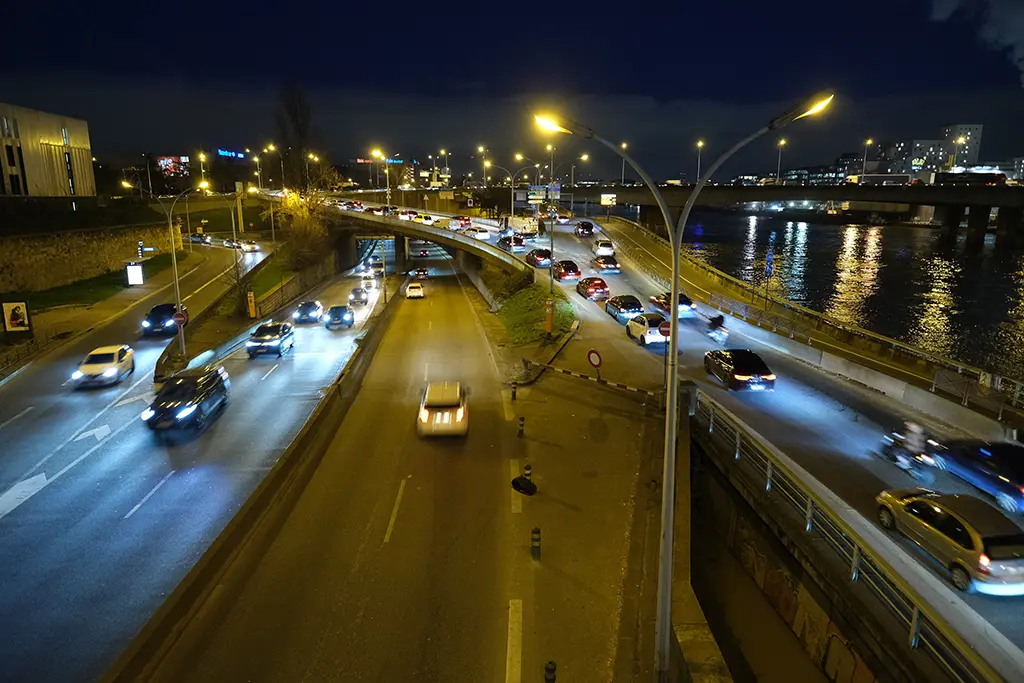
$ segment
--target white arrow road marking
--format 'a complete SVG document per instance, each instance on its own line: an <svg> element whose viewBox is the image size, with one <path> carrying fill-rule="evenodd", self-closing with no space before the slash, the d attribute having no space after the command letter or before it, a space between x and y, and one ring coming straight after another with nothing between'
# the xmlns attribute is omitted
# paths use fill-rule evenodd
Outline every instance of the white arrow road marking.
<svg viewBox="0 0 1024 683"><path fill-rule="evenodd" d="M10 489L0 496L0 518L3 517L48 484L45 474L41 473L30 478L17 483Z"/></svg>
<svg viewBox="0 0 1024 683"><path fill-rule="evenodd" d="M95 437L98 443L111 434L111 429L105 424L91 430L85 431L78 435L75 439L76 442L91 437Z"/></svg>
<svg viewBox="0 0 1024 683"><path fill-rule="evenodd" d="M16 508L45 487L53 483L70 470L102 447L105 442L125 429L135 424L133 419L112 432L105 440L98 443L60 470L53 476L48 478L42 473L21 481L0 497L0 520ZM11 502L7 503L8 496L12 497Z"/></svg>
<svg viewBox="0 0 1024 683"><path fill-rule="evenodd" d="M141 401L147 404L152 403L156 396L151 391L143 394L138 395L118 401L115 405L115 407L120 407L136 401Z"/></svg>

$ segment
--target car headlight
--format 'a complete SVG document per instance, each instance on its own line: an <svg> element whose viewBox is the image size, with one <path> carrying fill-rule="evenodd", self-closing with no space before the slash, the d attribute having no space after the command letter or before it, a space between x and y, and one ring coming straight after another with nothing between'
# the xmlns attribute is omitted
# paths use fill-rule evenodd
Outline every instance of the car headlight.
<svg viewBox="0 0 1024 683"><path fill-rule="evenodd" d="M172 319L168 319L164 324L165 327L171 326L175 326L176 324L174 320Z"/></svg>
<svg viewBox="0 0 1024 683"><path fill-rule="evenodd" d="M246 347L251 347L258 346L261 344L258 342L253 341L249 340L251 341L246 341L245 344Z"/></svg>
<svg viewBox="0 0 1024 683"><path fill-rule="evenodd" d="M294 318L292 319L296 319L299 318L300 314L299 311L295 311L292 316Z"/></svg>
<svg viewBox="0 0 1024 683"><path fill-rule="evenodd" d="M351 320L352 318L352 314L348 313L347 313L342 317L346 320Z"/></svg>
<svg viewBox="0 0 1024 683"><path fill-rule="evenodd" d="M268 342L267 344L271 346L276 346L280 345L281 341L279 339L275 339Z"/></svg>
<svg viewBox="0 0 1024 683"><path fill-rule="evenodd" d="M350 301L354 299L355 298L353 294L351 294L350 293L349 298Z"/></svg>
<svg viewBox="0 0 1024 683"><path fill-rule="evenodd" d="M81 371L77 370L72 373L71 378L75 380L79 379L83 377L83 373Z"/></svg>
<svg viewBox="0 0 1024 683"><path fill-rule="evenodd" d="M189 405L179 411L176 415L176 419L182 420L188 417L193 413L194 413L197 407L196 405Z"/></svg>
<svg viewBox="0 0 1024 683"><path fill-rule="evenodd" d="M117 373L117 368L109 368L103 372L102 375L104 377L114 377Z"/></svg>
<svg viewBox="0 0 1024 683"><path fill-rule="evenodd" d="M155 415L155 411L151 408L147 408L142 412L140 416L143 421L147 421Z"/></svg>
<svg viewBox="0 0 1024 683"><path fill-rule="evenodd" d="M151 323L147 320L143 320L141 324L143 326L141 327L147 328L151 326Z"/></svg>

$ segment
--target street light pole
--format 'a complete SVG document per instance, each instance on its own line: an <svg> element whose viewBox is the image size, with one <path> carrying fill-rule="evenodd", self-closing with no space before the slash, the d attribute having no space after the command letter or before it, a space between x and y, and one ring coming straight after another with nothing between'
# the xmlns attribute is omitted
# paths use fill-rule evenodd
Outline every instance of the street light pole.
<svg viewBox="0 0 1024 683"><path fill-rule="evenodd" d="M486 155L488 151L484 146L480 145L477 149L478 153L482 154L482 163L486 163ZM487 186L487 177L486 166L484 166L483 179L483 186L485 190Z"/></svg>
<svg viewBox="0 0 1024 683"><path fill-rule="evenodd" d="M702 149L705 144L703 140L698 140L697 145L697 170L695 180L700 178L701 174L701 157Z"/></svg>
<svg viewBox="0 0 1024 683"><path fill-rule="evenodd" d="M669 316L670 326L668 364L665 380L666 403L662 485L661 525L656 626L657 671L661 681L668 681L671 646L673 635L671 624L671 594L674 546L675 504L679 380L678 376L679 316L674 314ZM699 180L687 200L677 225L673 227L668 206L656 184L627 154L624 147L619 147L600 137L591 129L573 122L565 121L559 123L546 117L536 116L537 123L546 130L581 135L586 138L596 140L621 156L624 163L628 162L650 189L658 205L670 237L673 252L670 305L678 306L681 257L681 243L686 222L702 187L721 165L740 149L767 132L781 128L796 120L821 112L834 100L834 93L822 93L807 101L794 106L732 147L716 160Z"/></svg>
<svg viewBox="0 0 1024 683"><path fill-rule="evenodd" d="M624 175L626 160L625 150L627 149L627 142L622 142L620 146L622 151L615 151L622 157L622 166L620 178L620 186L624 186Z"/></svg>
<svg viewBox="0 0 1024 683"><path fill-rule="evenodd" d="M865 148L863 161L862 166L862 175L866 174L866 166L868 154L869 147L873 144L873 140L869 138L865 142Z"/></svg>
<svg viewBox="0 0 1024 683"><path fill-rule="evenodd" d="M778 143L778 159L776 179L776 185L782 185L781 176L781 163L782 153L783 149L787 143L785 139L780 139Z"/></svg>

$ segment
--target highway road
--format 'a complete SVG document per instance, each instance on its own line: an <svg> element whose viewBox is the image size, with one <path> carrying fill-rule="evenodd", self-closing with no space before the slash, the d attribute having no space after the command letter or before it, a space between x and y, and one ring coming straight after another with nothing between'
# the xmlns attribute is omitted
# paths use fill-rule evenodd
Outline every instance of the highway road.
<svg viewBox="0 0 1024 683"><path fill-rule="evenodd" d="M898 402L818 370L769 347L733 333L726 347L755 349L778 376L775 393L726 392L720 383L708 377L703 370L703 353L719 347L705 335L706 318L681 321L679 376L695 381L702 390L728 408L871 521L876 519L875 494L886 488L920 485L895 467L870 455L884 433L911 416ZM642 387L661 387L664 378L664 344L642 348L625 336L624 326L603 312L600 304L584 301L574 290L574 282L561 285L575 302L584 322L579 337L603 355L602 375L607 379ZM960 594L925 558L902 541L907 554L939 576L953 598L958 597L987 620L1018 647L1024 646L1024 626L1013 598ZM662 290L620 253L621 275L603 275L613 294L634 294L643 302ZM581 266L584 276L597 275L589 266L593 239L575 237L572 225L556 226L555 259L569 258ZM945 473L939 472L931 488L945 492L979 495L974 489ZM563 354L558 363L580 372L592 372L582 352ZM665 270L664 280L670 279L670 270Z"/></svg>
<svg viewBox="0 0 1024 683"><path fill-rule="evenodd" d="M0 568L0 658L0 680L54 682L94 680L111 663L208 546L297 433L318 400L320 388L330 383L354 349L354 338L373 305L357 312L356 329L328 331L321 326L298 326L295 350L279 359L264 356L250 362L242 351L224 360L232 381L230 404L205 432L159 444L138 417L151 396L153 366L167 339L139 339L139 321L155 300L150 300L38 362L0 388L0 492L0 555L6 559ZM74 391L64 383L86 352L99 345L128 342L137 350L136 372L117 387ZM210 269L185 278L184 286L195 309L216 287L205 287ZM356 279L343 277L318 296L325 306L344 302ZM212 247L214 272L223 267L220 251L230 264L230 251Z"/></svg>

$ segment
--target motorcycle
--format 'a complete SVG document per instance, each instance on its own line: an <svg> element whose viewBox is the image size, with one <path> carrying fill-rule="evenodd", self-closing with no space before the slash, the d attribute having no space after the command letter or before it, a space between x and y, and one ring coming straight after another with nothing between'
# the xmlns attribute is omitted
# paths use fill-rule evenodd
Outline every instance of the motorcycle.
<svg viewBox="0 0 1024 683"><path fill-rule="evenodd" d="M935 479L934 466L936 461L927 453L913 453L907 448L905 436L899 431L895 430L883 436L881 447L873 453L881 459L894 464L916 481L925 485L931 485Z"/></svg>

